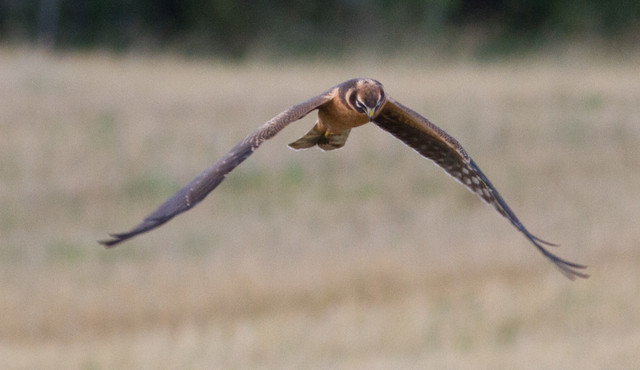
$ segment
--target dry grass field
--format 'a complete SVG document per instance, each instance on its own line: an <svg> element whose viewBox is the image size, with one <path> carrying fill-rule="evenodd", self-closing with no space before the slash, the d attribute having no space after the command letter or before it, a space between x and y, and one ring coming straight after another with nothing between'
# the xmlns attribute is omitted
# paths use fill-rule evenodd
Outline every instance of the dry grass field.
<svg viewBox="0 0 640 370"><path fill-rule="evenodd" d="M637 56L580 52L480 64L460 61L355 58L346 61L239 64L165 57L59 54L0 48L0 364L7 369L271 369L636 369L640 361L640 69ZM382 80L389 95L420 112L460 140L531 232L562 246L554 251L570 260L589 265L590 280L568 281L499 215L433 165L372 124L354 130L343 150L293 152L285 146L308 130L315 120L307 116L264 145L199 206L160 228L109 251L95 241L132 226L251 131L283 109L356 75Z"/></svg>

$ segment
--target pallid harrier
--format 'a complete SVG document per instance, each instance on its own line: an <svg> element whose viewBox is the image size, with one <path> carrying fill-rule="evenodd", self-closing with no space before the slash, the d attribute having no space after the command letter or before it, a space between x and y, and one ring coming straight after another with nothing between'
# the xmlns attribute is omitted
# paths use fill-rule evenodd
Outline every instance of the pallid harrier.
<svg viewBox="0 0 640 370"><path fill-rule="evenodd" d="M351 129L372 122L387 131L423 156L433 161L452 177L493 207L506 218L547 258L566 276L571 279L578 277L585 278L589 275L577 270L587 267L560 258L549 251L544 246L555 246L531 234L522 224L489 180L456 140L425 118L385 94L382 84L375 80L358 78L346 81L313 98L289 108L265 123L249 135L220 159L166 201L140 223L128 232L111 234L111 239L99 242L107 247L111 247L130 238L158 227L177 215L194 207L222 182L227 174L247 158L265 141L271 138L292 122L300 119L312 111L318 109L318 120L309 132L288 146L296 150L310 148L317 145L323 150L332 150L344 146Z"/></svg>

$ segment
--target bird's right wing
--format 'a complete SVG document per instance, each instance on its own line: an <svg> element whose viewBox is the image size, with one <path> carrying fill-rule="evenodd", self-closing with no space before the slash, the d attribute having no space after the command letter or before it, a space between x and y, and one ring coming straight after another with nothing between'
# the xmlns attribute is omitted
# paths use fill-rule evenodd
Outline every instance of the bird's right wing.
<svg viewBox="0 0 640 370"><path fill-rule="evenodd" d="M557 266L564 275L571 279L576 277L587 278L587 274L577 271L585 268L585 266L564 260L549 251L544 245L555 246L532 234L527 230L489 180L457 141L441 129L419 114L395 101L390 97L373 121L377 125L387 131L423 156L433 161L447 173L471 191L477 194L482 200L491 205L515 227L528 238L542 254Z"/></svg>
<svg viewBox="0 0 640 370"><path fill-rule="evenodd" d="M224 180L226 175L246 159L265 141L273 137L290 123L299 119L331 100L337 92L338 88L334 87L324 93L299 104L295 105L284 111L265 123L239 143L213 165L204 171L188 184L168 199L140 223L127 232L110 234L111 239L98 242L106 247L112 247L139 234L149 231L165 223L175 216L192 208L202 200Z"/></svg>

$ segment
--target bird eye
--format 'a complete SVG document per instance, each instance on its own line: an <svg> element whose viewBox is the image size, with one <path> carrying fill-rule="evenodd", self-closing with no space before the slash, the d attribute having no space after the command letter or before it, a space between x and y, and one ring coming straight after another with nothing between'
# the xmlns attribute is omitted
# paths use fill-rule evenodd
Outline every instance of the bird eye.
<svg viewBox="0 0 640 370"><path fill-rule="evenodd" d="M384 99L384 96L382 95L381 94L376 104L376 109L380 107L381 106Z"/></svg>
<svg viewBox="0 0 640 370"><path fill-rule="evenodd" d="M364 104L358 99L355 101L356 109L359 111L363 113L366 111L365 108Z"/></svg>

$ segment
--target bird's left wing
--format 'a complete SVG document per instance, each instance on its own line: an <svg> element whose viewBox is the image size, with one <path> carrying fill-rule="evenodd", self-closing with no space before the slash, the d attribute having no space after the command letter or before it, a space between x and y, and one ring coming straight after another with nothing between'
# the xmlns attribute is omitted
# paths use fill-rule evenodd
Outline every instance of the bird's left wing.
<svg viewBox="0 0 640 370"><path fill-rule="evenodd" d="M299 104L295 105L284 111L265 123L239 143L213 165L204 171L188 184L168 199L140 223L129 231L121 233L110 234L111 239L98 242L106 247L111 247L130 238L153 229L165 223L175 216L192 208L203 199L223 181L226 175L246 159L265 141L273 137L290 123L300 119L315 109L326 103L334 97L337 91L337 86L324 93Z"/></svg>
<svg viewBox="0 0 640 370"><path fill-rule="evenodd" d="M585 278L589 276L575 269L584 269L586 266L573 263L560 258L546 249L544 245L554 246L554 244L546 242L532 234L526 229L485 175L456 140L431 122L414 111L402 105L390 97L372 122L387 131L423 156L433 161L447 173L471 191L480 196L482 200L491 205L531 241L541 253L555 264L565 276L571 279L578 277Z"/></svg>

